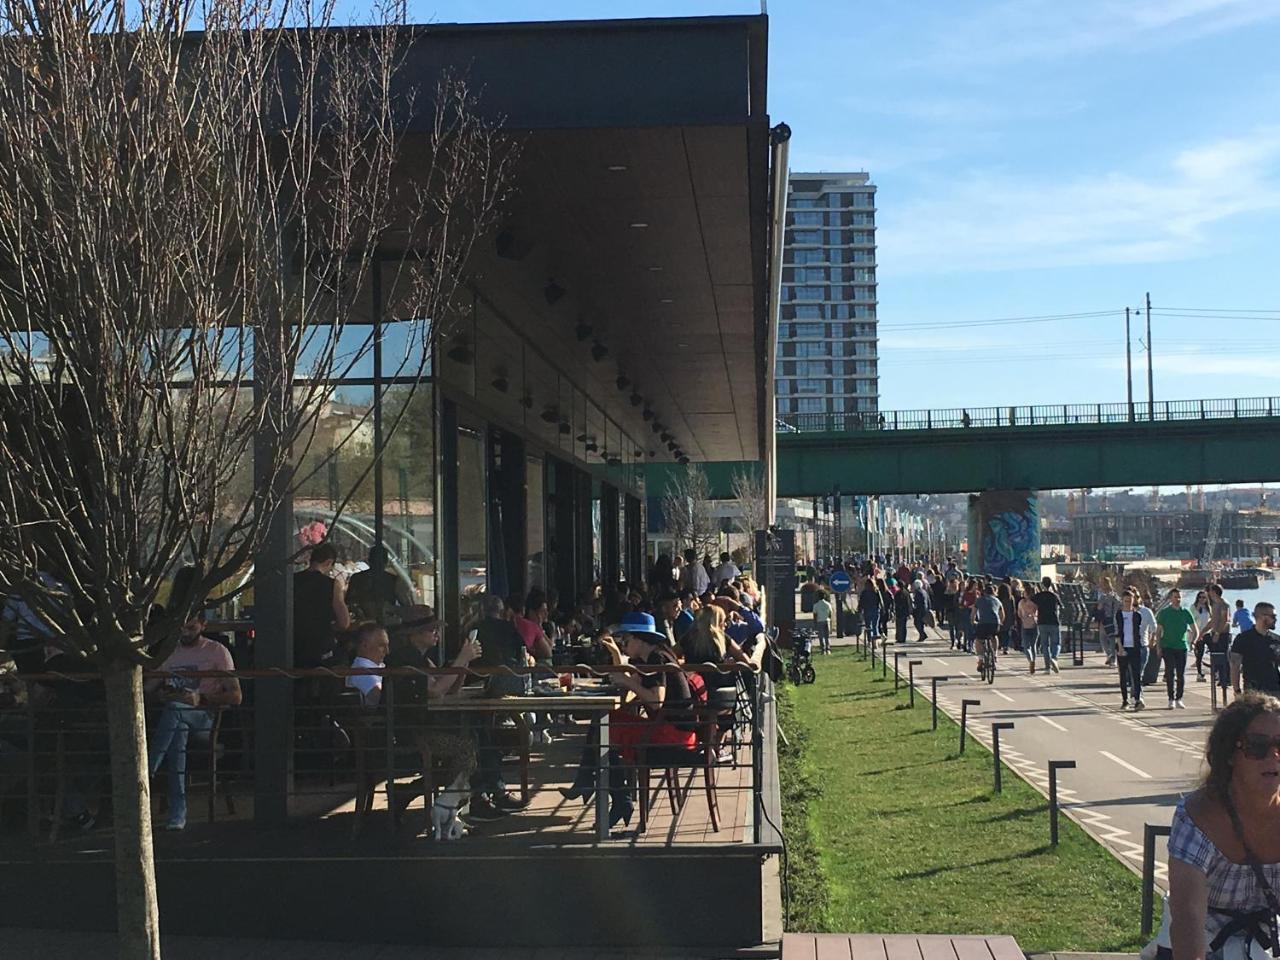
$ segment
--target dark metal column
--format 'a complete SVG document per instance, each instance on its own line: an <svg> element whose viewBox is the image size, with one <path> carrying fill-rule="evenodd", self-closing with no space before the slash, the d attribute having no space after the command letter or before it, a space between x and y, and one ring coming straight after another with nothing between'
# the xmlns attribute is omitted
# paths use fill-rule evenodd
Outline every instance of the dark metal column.
<svg viewBox="0 0 1280 960"><path fill-rule="evenodd" d="M256 437L254 462L255 490L274 489L279 505L268 524L261 549L254 557L255 669L293 668L293 587L289 559L294 550L292 498L287 494L292 482L291 468L273 476L270 466L279 447L284 412L288 406L287 384L281 372L281 345L277 330L254 328L255 372L254 401L267 404L268 413ZM287 820L288 797L292 782L293 682L285 679L267 679L252 684L254 735L254 815L257 822L276 825Z"/></svg>

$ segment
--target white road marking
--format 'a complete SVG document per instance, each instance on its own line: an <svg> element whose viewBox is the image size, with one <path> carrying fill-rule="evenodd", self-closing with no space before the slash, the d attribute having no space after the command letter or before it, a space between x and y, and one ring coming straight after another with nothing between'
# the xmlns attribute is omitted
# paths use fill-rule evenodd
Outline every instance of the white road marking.
<svg viewBox="0 0 1280 960"><path fill-rule="evenodd" d="M1066 728L1055 721L1043 715L1037 715L1039 719L1054 728L1062 732L1067 732Z"/></svg>
<svg viewBox="0 0 1280 960"><path fill-rule="evenodd" d="M1014 699L1001 692L998 690L991 690L991 692L1005 700L1010 703L1016 702Z"/></svg>
<svg viewBox="0 0 1280 960"><path fill-rule="evenodd" d="M1112 761L1144 779L1152 779L1151 775L1128 763L1120 758L1109 752L1101 749L1099 753Z"/></svg>
<svg viewBox="0 0 1280 960"><path fill-rule="evenodd" d="M936 663L938 663L944 666L951 666L947 661L940 658L934 658Z"/></svg>

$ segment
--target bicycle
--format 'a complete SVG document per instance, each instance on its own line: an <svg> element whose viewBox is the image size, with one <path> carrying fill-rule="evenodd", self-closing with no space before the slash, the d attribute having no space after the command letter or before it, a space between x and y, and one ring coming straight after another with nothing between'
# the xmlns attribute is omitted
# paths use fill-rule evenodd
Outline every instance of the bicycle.
<svg viewBox="0 0 1280 960"><path fill-rule="evenodd" d="M997 664L996 649L996 637L979 637L976 642L981 644L979 666L979 675L981 680L990 684L994 682Z"/></svg>
<svg viewBox="0 0 1280 960"><path fill-rule="evenodd" d="M795 632L792 639L792 653L787 665L787 676L791 682L798 685L802 683L811 684L816 681L816 673L811 660L811 648L816 635L813 631L801 628Z"/></svg>

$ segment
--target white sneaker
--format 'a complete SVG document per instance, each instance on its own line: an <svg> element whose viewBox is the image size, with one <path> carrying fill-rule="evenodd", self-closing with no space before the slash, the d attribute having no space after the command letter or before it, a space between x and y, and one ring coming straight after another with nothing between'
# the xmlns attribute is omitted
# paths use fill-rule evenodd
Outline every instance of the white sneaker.
<svg viewBox="0 0 1280 960"><path fill-rule="evenodd" d="M1168 702L1168 709L1171 710L1175 709L1176 705L1176 701L1171 698Z"/></svg>
<svg viewBox="0 0 1280 960"><path fill-rule="evenodd" d="M1055 658L1050 663L1051 668L1052 672L1056 674L1060 673L1058 662Z"/></svg>
<svg viewBox="0 0 1280 960"><path fill-rule="evenodd" d="M1176 707L1178 709L1186 709L1185 703L1180 699L1175 701Z"/></svg>

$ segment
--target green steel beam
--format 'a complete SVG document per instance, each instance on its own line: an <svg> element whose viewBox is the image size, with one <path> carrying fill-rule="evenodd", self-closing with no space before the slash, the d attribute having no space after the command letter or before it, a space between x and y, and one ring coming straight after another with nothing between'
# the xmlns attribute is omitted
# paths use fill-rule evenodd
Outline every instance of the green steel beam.
<svg viewBox="0 0 1280 960"><path fill-rule="evenodd" d="M845 493L872 494L949 493L1004 489L1049 489L1227 483L1280 482L1280 417L1263 418L933 430L779 434L778 439L778 496L807 497L829 494L837 484ZM704 463L714 498L731 499L731 477L737 470L761 468L759 462ZM671 468L656 464L647 468L647 494L660 497Z"/></svg>

